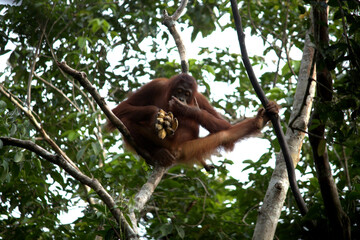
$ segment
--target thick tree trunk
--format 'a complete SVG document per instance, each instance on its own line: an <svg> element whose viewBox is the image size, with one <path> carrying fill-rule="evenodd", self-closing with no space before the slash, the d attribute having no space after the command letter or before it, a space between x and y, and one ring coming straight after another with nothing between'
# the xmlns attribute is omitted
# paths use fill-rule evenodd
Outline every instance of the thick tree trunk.
<svg viewBox="0 0 360 240"><path fill-rule="evenodd" d="M323 200L330 225L330 233L331 239L335 239L339 240L344 239L351 239L351 232L350 221L347 215L342 209L337 190L337 188L333 179L328 157L328 155L324 137L325 135L325 127L326 121L321 120L319 113L319 107L315 106L314 110L311 117L311 124L316 122L316 127L310 130L309 138L313 153L314 162L316 167L317 175ZM323 49L327 46L329 41L327 20L328 16L328 8L326 4L326 1L320 0L314 9L314 36L318 50L316 60L318 68L317 77L317 95L320 104L330 104L332 97L332 82L331 75L324 61Z"/></svg>
<svg viewBox="0 0 360 240"><path fill-rule="evenodd" d="M291 156L295 167L299 160L300 151L302 146L306 128L309 120L312 103L315 90L315 82L311 80L314 76L310 76L311 72L316 72L311 70L313 65L314 53L314 49L310 39L311 30L309 30L306 37L297 86L297 90L294 97L293 110L290 119L292 129L288 128L285 137L289 146ZM289 186L287 171L285 162L282 153L277 156L276 165L265 196L263 204L260 209L253 237L253 239L265 240L268 239L273 240L276 228Z"/></svg>

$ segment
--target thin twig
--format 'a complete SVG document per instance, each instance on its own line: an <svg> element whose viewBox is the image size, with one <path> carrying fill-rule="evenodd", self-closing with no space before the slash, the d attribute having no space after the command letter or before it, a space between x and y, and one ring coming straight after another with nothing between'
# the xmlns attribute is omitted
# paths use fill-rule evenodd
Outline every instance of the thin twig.
<svg viewBox="0 0 360 240"><path fill-rule="evenodd" d="M69 103L75 107L78 112L83 112L79 107L64 94L64 92L63 92L52 84L44 79L44 78L41 77L35 73L34 72L34 76L38 79L42 81L43 83L52 88L66 99Z"/></svg>
<svg viewBox="0 0 360 240"><path fill-rule="evenodd" d="M356 56L350 42L347 32L346 22L342 5L342 1L338 0L339 7L342 18L343 30L343 34L346 40L349 51L354 58L354 64L355 64L357 69L360 69L360 65L357 60Z"/></svg>
<svg viewBox="0 0 360 240"><path fill-rule="evenodd" d="M33 61L31 67L28 80L27 93L27 100L26 102L29 109L31 108L31 87L34 71L35 73L35 68L38 56L40 52L40 50L45 32L48 19L47 19L37 46L35 52Z"/></svg>
<svg viewBox="0 0 360 240"><path fill-rule="evenodd" d="M208 195L210 195L205 185L201 179L199 178L195 178L195 180L198 180L202 186L205 191L205 193L203 199L203 204L202 208L203 212L202 216L198 223L194 225L187 225L191 227L196 227L200 225L201 225L205 218L206 212L206 200Z"/></svg>
<svg viewBox="0 0 360 240"><path fill-rule="evenodd" d="M289 65L290 70L295 78L297 78L297 76L294 71L290 63L290 59L289 57L288 50L285 43L284 47L286 55L287 56L286 60L283 58L281 52L282 54L281 48L279 53L276 51L277 47L274 43L272 43L269 41L267 39L263 34L262 36L261 30L255 23L253 19L252 20L250 5L250 0L248 0L247 7L247 12L250 23L256 31L259 36L263 39L263 41L270 45L280 60L280 59ZM277 34L272 31L268 29L267 29L270 33L278 39ZM282 29L286 30L286 26ZM288 18L288 14L287 12L287 16Z"/></svg>
<svg viewBox="0 0 360 240"><path fill-rule="evenodd" d="M251 225L247 223L246 220L247 217L250 212L254 209L259 207L260 203L258 203L256 204L246 211L242 219L242 221L246 226L250 226Z"/></svg>
<svg viewBox="0 0 360 240"><path fill-rule="evenodd" d="M295 78L296 80L297 78L297 76L294 71L291 64L291 60L289 54L288 48L287 47L288 37L286 32L288 24L289 12L289 6L291 3L287 0L285 4L286 6L286 15L284 20L282 44L282 48L284 48L286 56L286 61L291 72ZM291 48L291 45L290 46Z"/></svg>
<svg viewBox="0 0 360 240"><path fill-rule="evenodd" d="M345 147L343 146L341 146L342 152L342 158L344 162L344 170L346 178L346 181L350 192L352 189L352 187L350 177L348 163L348 157L346 156Z"/></svg>
<svg viewBox="0 0 360 240"><path fill-rule="evenodd" d="M33 125L37 131L41 134L44 139L52 148L55 152L62 156L65 160L69 162L70 165L76 169L80 171L73 161L69 158L63 150L51 139L47 133L43 128L41 123L38 122L35 118L32 110L28 110L14 98L12 94L1 84L0 85L0 92L6 97L17 107L26 115Z"/></svg>

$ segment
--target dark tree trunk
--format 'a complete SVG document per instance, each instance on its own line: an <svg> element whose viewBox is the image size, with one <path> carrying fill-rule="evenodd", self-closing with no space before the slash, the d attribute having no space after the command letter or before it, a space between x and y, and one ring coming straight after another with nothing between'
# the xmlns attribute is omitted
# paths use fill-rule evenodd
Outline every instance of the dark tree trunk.
<svg viewBox="0 0 360 240"><path fill-rule="evenodd" d="M328 14L326 1L322 0L318 0L314 8L314 20L315 24L314 33L314 38L316 43L317 49L316 66L317 64L317 103L314 108L311 118L309 139L313 152L313 156L315 164L321 192L330 225L330 233L331 239L351 239L351 234L350 221L346 213L342 210L336 185L333 178L329 162L325 139L324 140L326 120L321 119L319 113L319 104L330 104L332 100L332 80L331 75L326 65L323 52L329 42L327 18ZM311 126L313 124L317 124L315 128Z"/></svg>

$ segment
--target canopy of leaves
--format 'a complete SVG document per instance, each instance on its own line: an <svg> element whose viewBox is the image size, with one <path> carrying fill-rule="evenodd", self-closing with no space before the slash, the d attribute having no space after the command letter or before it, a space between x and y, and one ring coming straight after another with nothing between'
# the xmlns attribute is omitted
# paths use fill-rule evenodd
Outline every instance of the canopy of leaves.
<svg viewBox="0 0 360 240"><path fill-rule="evenodd" d="M58 69L56 61L66 61L68 65L86 73L89 79L108 101L118 103L145 82L155 77L170 77L180 71L179 63L171 57L177 54L169 34L161 25L161 12L166 9L172 15L180 1L121 1L101 0L37 1L23 0L19 6L0 5L0 55L9 53L8 66L0 76L1 84L22 102L34 111L43 128L84 173L98 179L114 198L119 208L125 212L134 195L145 182L150 170L146 164L122 148L120 136L103 132L104 117L89 95L79 85ZM142 235L147 238L186 239L244 239L251 238L259 206L264 196L273 169L267 164L279 147L269 130L265 135L273 147L258 160L246 161L246 169L251 170L247 182L240 182L227 174L233 160L221 158L216 172L208 174L198 169L191 169L180 166L171 169L157 188L145 211L140 213L143 230ZM93 238L98 235L108 239L117 236L119 230L109 211L99 202L93 206L87 204L89 197L99 198L93 191L88 195L80 183L67 175L63 170L27 151L2 145L0 140L0 236L4 239L40 239ZM353 236L360 237L360 139L359 135L360 93L360 22L358 1L331 1L330 6L330 45L321 54L325 55L334 79L334 100L323 107L321 115L327 123L327 142L334 176L344 209L352 221ZM239 1L240 13L243 18L244 28L250 27L252 35L263 37L264 46L263 55L251 57L252 64L258 68L262 86L270 98L283 104L283 123L288 122L300 62L290 54L292 49L301 50L309 23L311 1L292 0L282 1L261 1ZM259 107L238 54L219 48L212 49L205 46L198 52L199 58L190 60L190 71L217 109L232 121L243 114L238 109ZM179 20L182 28L192 28L192 41L215 34L222 38L222 30L233 28L229 1L190 0L185 15ZM328 224L317 180L310 147L307 141L303 147L298 171L305 176L299 183L310 209L307 218L317 220L323 228L323 237L328 233ZM46 149L51 149L27 118L10 100L0 94L0 135L32 140ZM304 225L290 194L277 231L279 239L306 239L312 237ZM84 213L71 223L64 223L60 218L61 213L66 212L85 202ZM212 99L212 81L224 84L233 91L217 99ZM117 61L113 61L109 54L116 51ZM269 62L269 56L277 56Z"/></svg>

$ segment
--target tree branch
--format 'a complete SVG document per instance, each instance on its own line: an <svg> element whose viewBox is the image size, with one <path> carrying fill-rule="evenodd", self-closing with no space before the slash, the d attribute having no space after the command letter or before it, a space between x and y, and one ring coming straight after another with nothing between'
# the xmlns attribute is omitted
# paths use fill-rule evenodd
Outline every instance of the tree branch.
<svg viewBox="0 0 360 240"><path fill-rule="evenodd" d="M53 150L64 158L71 165L76 169L80 171L73 161L68 157L64 151L52 140L39 122L35 119L34 114L32 110L27 110L23 105L19 103L13 95L1 84L0 85L0 92L6 97L16 106L24 112L24 113L29 119L35 128L42 136L47 143L51 146Z"/></svg>
<svg viewBox="0 0 360 240"><path fill-rule="evenodd" d="M136 152L148 162L155 162L149 154L145 151L137 146L125 125L121 121L120 119L116 117L107 105L104 99L100 95L95 88L90 82L87 78L85 72L80 72L70 67L64 62L57 62L59 68L79 81L82 86L90 93L109 120L123 135L127 141ZM146 183L135 197L135 207L130 208L130 217L132 224L133 230L135 234L134 236L138 235L137 225L137 221L135 216L135 212L140 212L144 207L146 203L150 198L153 192L160 181L167 168L158 166L156 166L152 174Z"/></svg>
<svg viewBox="0 0 360 240"><path fill-rule="evenodd" d="M321 193L323 199L326 212L330 226L330 231L334 239L345 240L351 239L351 226L349 218L342 208L337 188L332 175L332 170L329 161L328 153L324 138L327 119L324 120L320 118L319 110L320 106L316 105L311 115L310 130L311 133L321 136L320 139L309 135L309 140L313 153L313 157L315 165ZM317 88L316 90L319 101L323 104L330 104L333 97L333 83L330 71L327 66L325 58L321 51L329 45L328 20L328 6L326 0L318 0L313 10L314 26L314 37L317 50L316 62L318 67L317 76Z"/></svg>
<svg viewBox="0 0 360 240"><path fill-rule="evenodd" d="M14 138L6 137L0 137L0 139L3 143L4 146L14 146L26 149L36 154L42 158L60 167L66 171L70 175L83 184L88 186L92 188L106 205L120 226L124 226L127 236L130 238L137 239L137 236L129 224L126 220L122 213L116 205L113 199L110 195L104 188L97 179L90 178L84 174L78 169L76 168L60 155L52 154L40 146L29 140L22 140Z"/></svg>
<svg viewBox="0 0 360 240"><path fill-rule="evenodd" d="M162 178L163 174L167 171L167 168L157 166L149 178L147 182L142 187L140 191L136 194L135 199L135 205L129 209L130 214L130 218L134 227L135 231L137 231L137 220L135 214L143 210L145 205L150 198L152 194ZM169 16L166 10L164 10L163 15L163 24L168 28L174 39L180 55L182 71L184 73L188 73L189 68L186 56L186 50L181 37L175 25L175 21L180 17L187 4L188 0L182 0L179 7L172 16ZM114 123L105 112L111 122L120 130L119 126ZM136 146L136 144L131 144L132 146ZM92 94L96 101L97 101L93 94ZM138 150L134 149L138 152L139 154Z"/></svg>
<svg viewBox="0 0 360 240"><path fill-rule="evenodd" d="M262 30L257 26L256 25L251 15L250 2L252 1L248 0L247 5L247 14L250 22L252 26L256 31L257 33L263 40L265 42L272 48L278 57L280 61L280 59L289 65L290 70L295 78L297 77L290 63L289 52L289 51L287 48L286 44L284 45L286 57L286 59L283 58L281 48L280 49L279 54L277 51L277 47L275 43L271 43L262 33ZM278 39L279 39L278 35L273 31L271 29L267 29L270 33ZM287 12L286 18L288 18L288 5L287 7L286 14ZM285 31L286 29L284 26L283 30ZM284 22L287 23L287 20ZM282 40L281 40L282 42L284 41Z"/></svg>
<svg viewBox="0 0 360 240"><path fill-rule="evenodd" d="M90 93L111 123L118 128L118 129L122 134L128 142L135 150L138 154L146 160L152 162L151 157L148 153L137 146L125 125L120 121L120 119L115 116L106 103L104 99L100 95L95 88L90 82L87 78L86 73L78 71L70 67L64 62L57 62L57 64L61 70L75 78L86 90Z"/></svg>
<svg viewBox="0 0 360 240"><path fill-rule="evenodd" d="M175 23L176 21L180 16L182 12L185 8L187 4L188 0L182 0L179 7L172 16L169 16L167 11L165 9L163 12L163 19L162 23L166 26L173 37L174 39L180 55L182 72L184 73L188 73L189 71L189 67L188 62L186 56L186 50L181 37L176 27Z"/></svg>
<svg viewBox="0 0 360 240"><path fill-rule="evenodd" d="M35 73L34 72L34 76L41 81L46 85L52 88L56 91L67 100L70 104L74 106L78 112L84 112L74 103L76 102L71 101L62 91L49 82L47 81L46 80Z"/></svg>
<svg viewBox="0 0 360 240"><path fill-rule="evenodd" d="M297 185L295 173L294 168L294 164L290 154L290 151L287 144L285 140L284 134L281 127L279 115L270 115L271 120L277 137L283 153L286 164L289 179L291 188L296 201L300 211L303 216L307 213L308 210L302 197ZM254 89L258 96L264 107L266 107L269 102L257 80L252 68L247 52L245 42L245 35L242 29L241 19L239 13L236 0L231 0L231 4L237 32L243 61L249 77Z"/></svg>
<svg viewBox="0 0 360 240"><path fill-rule="evenodd" d="M305 135L305 131L308 124L311 109L315 91L315 81L309 81L308 79L315 77L314 69L316 65L313 65L315 50L310 38L312 34L312 29L309 29L306 35L305 41L297 85L292 108L293 108L289 121L292 123L292 128L288 126L285 137L289 146L291 155L294 160L294 164L296 165L300 159L300 153ZM264 200L259 212L254 232L253 239L270 240L274 239L277 224L279 220L289 186L287 171L285 162L282 154L278 154L276 158L276 165L269 183Z"/></svg>
<svg viewBox="0 0 360 240"><path fill-rule="evenodd" d="M312 82L317 81L312 77L314 76L314 72L316 72L315 68L316 66L316 60L315 62L312 58L311 61L311 65L310 74L309 74L307 86L302 103L299 110L297 114L295 115L292 114L292 116L296 116L294 117L289 118L292 119L288 125L289 129L293 129L293 124L301 115L303 111L303 109L306 105L307 99L310 94L311 85L312 86L315 84ZM316 56L316 49L314 49L313 57ZM293 111L294 113L294 110Z"/></svg>
<svg viewBox="0 0 360 240"><path fill-rule="evenodd" d="M134 200L135 202L134 206L133 206L129 208L130 218L131 221L134 229L137 234L137 219L135 213L139 213L143 210L145 205L148 201L162 178L164 173L167 172L167 168L157 166L152 173L148 179L147 183L144 184L140 190L135 196Z"/></svg>

